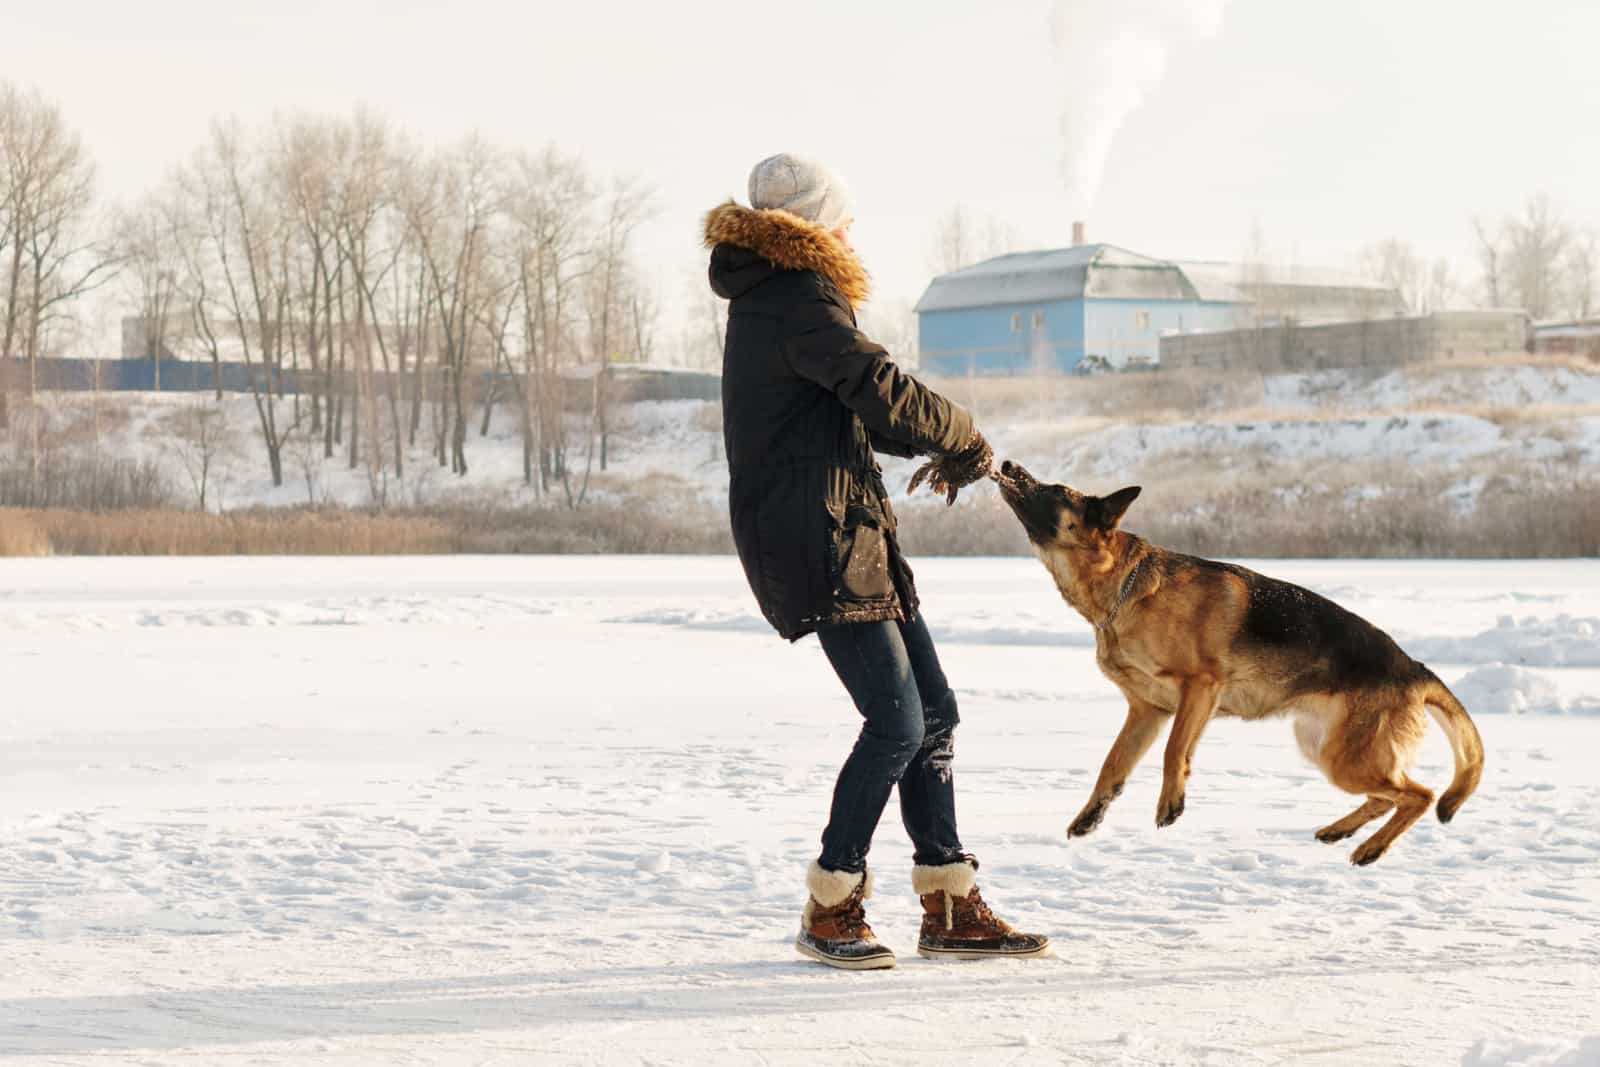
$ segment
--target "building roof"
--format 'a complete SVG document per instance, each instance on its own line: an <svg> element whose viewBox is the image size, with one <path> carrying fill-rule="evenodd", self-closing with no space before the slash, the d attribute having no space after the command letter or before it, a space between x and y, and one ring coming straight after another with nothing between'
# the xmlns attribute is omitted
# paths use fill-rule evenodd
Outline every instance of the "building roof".
<svg viewBox="0 0 1600 1067"><path fill-rule="evenodd" d="M1584 319L1574 319L1536 322L1532 327L1534 334L1541 338L1566 337L1585 337L1600 336L1600 317Z"/></svg>
<svg viewBox="0 0 1600 1067"><path fill-rule="evenodd" d="M1010 304L1037 304L1085 298L1190 300L1198 299L1175 264L1134 253L1108 244L1092 244L1060 249L1004 255L937 277L930 284L914 310L921 312Z"/></svg>
<svg viewBox="0 0 1600 1067"><path fill-rule="evenodd" d="M1256 300L1251 291L1261 286L1364 292L1400 299L1393 289L1355 274L1331 269L1294 266L1242 265L1217 262L1161 260L1107 244L1090 244L1061 249L1005 255L934 278L915 307L917 313L1012 304L1033 304L1082 299L1132 299L1246 303Z"/></svg>
<svg viewBox="0 0 1600 1067"><path fill-rule="evenodd" d="M1204 301L1247 302L1253 299L1249 291L1259 287L1298 287L1359 292L1387 295L1394 292L1392 287L1349 271L1313 266L1174 260L1174 264L1181 269Z"/></svg>

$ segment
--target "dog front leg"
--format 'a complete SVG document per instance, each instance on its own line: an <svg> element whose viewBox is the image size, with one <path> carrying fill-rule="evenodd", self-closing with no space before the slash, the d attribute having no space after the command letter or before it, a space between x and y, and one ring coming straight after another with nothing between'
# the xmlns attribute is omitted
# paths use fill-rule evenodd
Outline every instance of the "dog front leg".
<svg viewBox="0 0 1600 1067"><path fill-rule="evenodd" d="M1146 703L1130 700L1127 718L1103 765L1090 799L1068 829L1068 837L1079 837L1088 834L1098 826L1111 802L1121 793L1129 774L1150 748L1160 729L1164 713Z"/></svg>
<svg viewBox="0 0 1600 1067"><path fill-rule="evenodd" d="M1206 725L1213 714L1220 687L1215 678L1192 678L1184 683L1179 707L1169 736L1165 753L1163 783L1157 811L1157 827L1170 826L1184 811L1187 781L1191 770L1193 752Z"/></svg>

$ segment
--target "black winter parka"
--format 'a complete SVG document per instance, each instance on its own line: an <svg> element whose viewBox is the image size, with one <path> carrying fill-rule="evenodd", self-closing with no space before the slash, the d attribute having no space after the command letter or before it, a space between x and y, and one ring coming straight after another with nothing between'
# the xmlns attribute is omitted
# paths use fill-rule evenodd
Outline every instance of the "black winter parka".
<svg viewBox="0 0 1600 1067"><path fill-rule="evenodd" d="M722 380L724 442L730 473L730 519L737 552L764 616L784 638L797 639L824 624L911 618L919 607L912 574L897 543L896 523L873 450L902 457L956 453L970 443L975 429L966 411L901 371L882 348L857 330L854 308L867 294L867 276L852 251L829 232L786 211L746 209L730 202L708 214L704 239L712 250L709 274L713 291L730 301Z"/></svg>

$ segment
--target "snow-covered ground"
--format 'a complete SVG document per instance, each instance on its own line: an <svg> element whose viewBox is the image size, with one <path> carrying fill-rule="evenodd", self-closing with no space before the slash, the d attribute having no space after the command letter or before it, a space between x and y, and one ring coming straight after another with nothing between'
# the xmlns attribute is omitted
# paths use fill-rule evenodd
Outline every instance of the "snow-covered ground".
<svg viewBox="0 0 1600 1067"><path fill-rule="evenodd" d="M845 975L799 959L790 947L830 785L858 723L813 641L787 646L756 619L733 559L571 558L0 560L0 1059L9 1063L400 1064L652 1063L1595 1064L1600 1044L1600 563L1304 562L1259 565L1328 593L1387 628L1459 688L1477 717L1489 756L1483 786L1449 827L1425 818L1378 865L1360 870L1310 832L1353 807L1298 756L1287 723L1216 723L1201 745L1185 817L1161 832L1152 826L1160 760L1143 765L1096 835L1069 844L1064 835L1122 718L1112 687L1094 670L1089 635L1031 560L922 560L918 571L946 666L963 700L957 764L963 827L989 897L1013 921L1054 936L1053 960L941 965L917 959L909 851L891 809L877 837L874 927L903 957L896 971ZM1416 775L1437 788L1449 779L1449 749L1432 730Z"/></svg>

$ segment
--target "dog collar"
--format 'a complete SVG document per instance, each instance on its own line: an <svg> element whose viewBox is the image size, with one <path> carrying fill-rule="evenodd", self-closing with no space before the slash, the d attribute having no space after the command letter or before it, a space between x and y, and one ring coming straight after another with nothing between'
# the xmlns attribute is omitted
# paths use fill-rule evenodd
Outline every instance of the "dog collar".
<svg viewBox="0 0 1600 1067"><path fill-rule="evenodd" d="M1141 557L1129 571L1120 587L1118 595L1110 611L1104 621L1097 624L1096 629L1103 631L1108 631L1131 591L1136 579L1148 555Z"/></svg>

